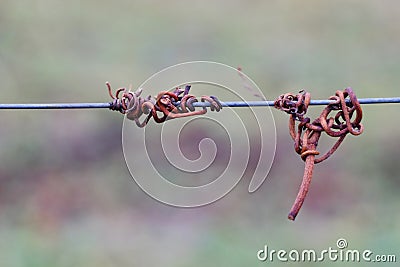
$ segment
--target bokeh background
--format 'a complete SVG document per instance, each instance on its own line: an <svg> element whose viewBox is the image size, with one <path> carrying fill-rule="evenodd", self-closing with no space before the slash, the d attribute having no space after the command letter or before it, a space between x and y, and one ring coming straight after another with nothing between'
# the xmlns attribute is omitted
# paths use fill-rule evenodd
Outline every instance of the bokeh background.
<svg viewBox="0 0 400 267"><path fill-rule="evenodd" d="M295 154L287 129L287 115L273 110L278 133L276 157L267 181L255 194L247 194L248 180L244 180L226 197L212 205L195 209L181 209L167 206L155 201L140 190L131 178L125 164L121 147L122 115L104 110L34 111L0 111L0 266L241 266L286 265L278 262L259 262L255 254L266 245L273 249L325 249L335 246L337 238L346 238L350 249L369 249L378 254L396 254L399 262L400 232L399 192L400 182L398 171L400 154L398 117L400 105L364 105L365 133L357 138L350 136L332 158L316 167L310 193L295 223L286 219L302 177L303 163ZM400 76L400 3L396 1L337 0L333 1L184 1L105 1L1 0L0 5L0 99L1 103L78 102L104 102L109 100L104 83L108 79L115 87L140 84L152 74L170 65L191 60L209 60L242 67L270 100L285 92L307 88L315 99L322 99L347 86L352 86L359 97L384 97L399 96ZM310 114L318 114L320 108L313 107ZM302 266L314 266L311 262Z"/></svg>

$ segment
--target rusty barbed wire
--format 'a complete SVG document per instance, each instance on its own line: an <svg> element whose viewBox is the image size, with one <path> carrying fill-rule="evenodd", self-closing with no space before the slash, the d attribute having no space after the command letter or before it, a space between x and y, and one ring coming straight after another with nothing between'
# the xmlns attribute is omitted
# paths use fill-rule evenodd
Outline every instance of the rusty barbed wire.
<svg viewBox="0 0 400 267"><path fill-rule="evenodd" d="M305 168L301 185L295 201L288 216L291 221L295 219L303 204L311 182L314 165L323 161L330 157L338 148L348 133L355 135L359 135L363 132L364 128L361 123L362 117L362 111L361 106L357 98L352 89L349 87L342 91L338 90L335 95L329 98L330 102L324 109L318 118L311 122L309 117L305 117L306 112L311 100L310 93L301 91L297 94L288 93L280 96L274 103L274 107L287 113L290 114L289 125L289 132L294 142L294 146L295 150L305 162ZM318 158L315 157L321 153L316 150L322 131L329 136L339 138L329 151L322 156ZM337 111L336 116L328 118L328 115L333 111ZM355 120L351 119L355 112ZM296 122L298 123L296 130ZM348 96L348 101L345 100Z"/></svg>

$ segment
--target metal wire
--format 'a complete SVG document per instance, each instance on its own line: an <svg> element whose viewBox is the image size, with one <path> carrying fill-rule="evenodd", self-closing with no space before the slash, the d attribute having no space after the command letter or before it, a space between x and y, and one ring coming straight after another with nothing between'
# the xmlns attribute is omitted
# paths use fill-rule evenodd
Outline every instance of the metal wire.
<svg viewBox="0 0 400 267"><path fill-rule="evenodd" d="M44 103L34 104L28 103L30 104L0 104L0 109L91 109L110 108L112 103ZM223 107L252 107L273 106L275 101L247 101L249 102L241 101L227 101L221 103ZM400 97L393 97L389 98L364 98L358 99L360 104L381 104L396 103L400 103ZM326 105L333 102L330 100L311 100L309 105ZM192 104L195 107L209 107L211 103L205 102L197 102Z"/></svg>
<svg viewBox="0 0 400 267"><path fill-rule="evenodd" d="M237 102L234 101L230 102L221 102L222 106L227 107L246 107L253 106L251 107L266 106L274 106L274 101L259 101ZM396 103L400 103L400 97L393 97L391 98L366 98L358 99L359 103L362 104L373 104ZM331 100L311 100L309 105L326 105L334 102ZM210 104L206 102L198 102L193 104L193 106L198 107L206 107L210 106ZM348 99L347 102L349 101Z"/></svg>
<svg viewBox="0 0 400 267"><path fill-rule="evenodd" d="M0 109L87 109L106 108L110 108L110 103L42 103L40 104L0 104Z"/></svg>

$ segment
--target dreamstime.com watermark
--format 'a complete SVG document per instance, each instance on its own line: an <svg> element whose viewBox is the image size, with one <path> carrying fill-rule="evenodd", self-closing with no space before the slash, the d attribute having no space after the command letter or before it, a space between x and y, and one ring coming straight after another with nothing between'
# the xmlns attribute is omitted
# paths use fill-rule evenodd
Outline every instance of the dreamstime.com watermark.
<svg viewBox="0 0 400 267"><path fill-rule="evenodd" d="M376 262L395 263L397 260L396 255L392 254L376 254L372 251L368 249L363 250L355 249L349 249L348 246L347 240L343 238L339 238L336 243L336 247L330 247L321 250L307 249L300 250L294 249L289 250L279 249L281 250L270 249L266 244L263 249L262 249L257 252L257 259L265 263L267 261L272 262L276 261L283 262L324 262L328 261L335 262L370 262L374 263Z"/></svg>

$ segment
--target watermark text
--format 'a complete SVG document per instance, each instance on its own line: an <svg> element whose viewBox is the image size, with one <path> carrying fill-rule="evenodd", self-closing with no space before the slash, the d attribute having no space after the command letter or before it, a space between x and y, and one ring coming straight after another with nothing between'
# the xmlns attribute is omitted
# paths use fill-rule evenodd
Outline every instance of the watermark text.
<svg viewBox="0 0 400 267"><path fill-rule="evenodd" d="M325 262L323 261L341 262L396 262L397 259L395 254L374 254L374 252L368 249L363 250L355 249L348 249L347 239L339 238L336 243L336 247L330 247L321 250L309 249L298 250L296 249L289 250L281 249L278 250L274 249L270 249L266 244L263 249L262 249L257 252L257 258L261 261L267 261L274 262L272 261L289 262L287 261L296 262Z"/></svg>

